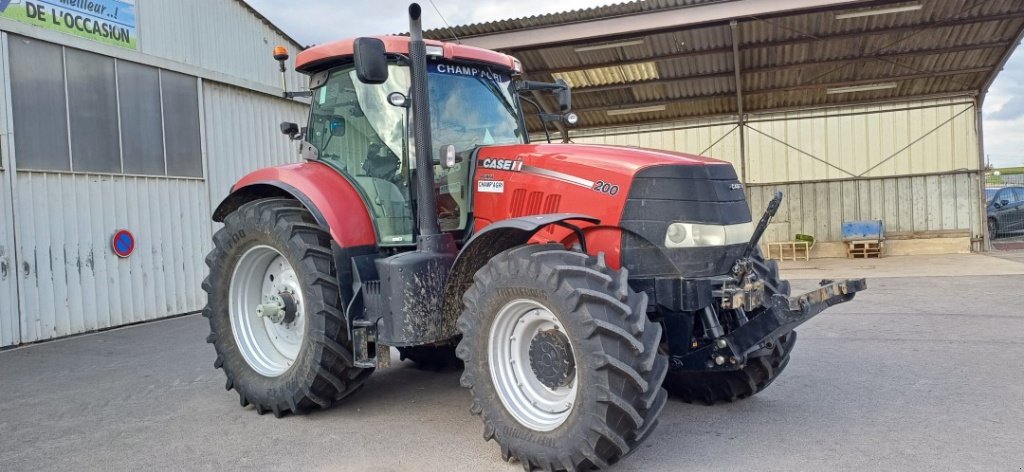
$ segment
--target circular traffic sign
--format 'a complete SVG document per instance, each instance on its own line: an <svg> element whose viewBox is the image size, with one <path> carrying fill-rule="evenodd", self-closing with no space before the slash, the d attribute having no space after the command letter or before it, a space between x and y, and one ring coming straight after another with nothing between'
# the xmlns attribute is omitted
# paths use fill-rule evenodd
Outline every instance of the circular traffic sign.
<svg viewBox="0 0 1024 472"><path fill-rule="evenodd" d="M129 257L135 249L135 239L133 235L129 230L121 229L115 233L112 239L112 248L114 252L118 257L125 258Z"/></svg>

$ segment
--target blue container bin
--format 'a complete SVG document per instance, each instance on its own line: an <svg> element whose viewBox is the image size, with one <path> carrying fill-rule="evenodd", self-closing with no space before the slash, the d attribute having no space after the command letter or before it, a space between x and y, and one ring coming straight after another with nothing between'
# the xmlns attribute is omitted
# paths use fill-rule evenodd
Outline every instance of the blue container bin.
<svg viewBox="0 0 1024 472"><path fill-rule="evenodd" d="M861 221L848 221L843 223L842 228L842 233L843 241L874 240L880 241L883 239L884 227L882 220L863 220Z"/></svg>

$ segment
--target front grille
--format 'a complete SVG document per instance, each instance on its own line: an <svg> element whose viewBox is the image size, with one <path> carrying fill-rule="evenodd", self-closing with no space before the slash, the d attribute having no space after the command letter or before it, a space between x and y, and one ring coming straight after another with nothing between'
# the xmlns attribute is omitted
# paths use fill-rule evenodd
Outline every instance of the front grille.
<svg viewBox="0 0 1024 472"><path fill-rule="evenodd" d="M751 222L751 214L743 191L732 165L664 165L644 169L635 176L621 220L621 225L625 230L622 241L622 261L632 277L664 275L681 275L687 277L705 277L727 273L744 248L743 244L722 247L671 249L664 248L664 240L668 225L675 222L727 225Z"/></svg>

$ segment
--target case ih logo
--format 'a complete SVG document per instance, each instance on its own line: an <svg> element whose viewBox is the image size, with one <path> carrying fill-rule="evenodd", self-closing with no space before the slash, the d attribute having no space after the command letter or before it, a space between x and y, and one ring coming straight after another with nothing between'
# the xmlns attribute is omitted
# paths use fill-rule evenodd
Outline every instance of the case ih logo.
<svg viewBox="0 0 1024 472"><path fill-rule="evenodd" d="M522 159L511 160L505 159L495 159L487 158L482 161L482 167L489 169L502 170L516 172L522 171L523 163Z"/></svg>

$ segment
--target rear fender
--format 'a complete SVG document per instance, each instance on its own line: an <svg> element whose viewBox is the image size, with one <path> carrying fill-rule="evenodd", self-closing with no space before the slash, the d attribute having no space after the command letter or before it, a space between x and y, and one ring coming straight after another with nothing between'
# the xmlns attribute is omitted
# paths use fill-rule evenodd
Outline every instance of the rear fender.
<svg viewBox="0 0 1024 472"><path fill-rule="evenodd" d="M442 310L444 323L448 325L443 327L443 332L454 336L458 334L455 324L462 310L462 295L472 283L475 273L487 263L494 256L506 250L528 243L538 231L550 225L562 222L582 222L597 224L601 221L591 216L581 214L562 213L558 214L533 215L503 220L489 225L472 237L462 248L453 266L445 285Z"/></svg>
<svg viewBox="0 0 1024 472"><path fill-rule="evenodd" d="M318 162L306 162L296 164L260 169L245 176L234 185L230 194L213 212L213 221L221 222L229 214L247 202L263 198L278 197L293 198L300 201L309 210L320 225L329 232L335 243L342 248L351 248L365 246L376 246L376 235L372 220L359 192L342 174L326 165Z"/></svg>

